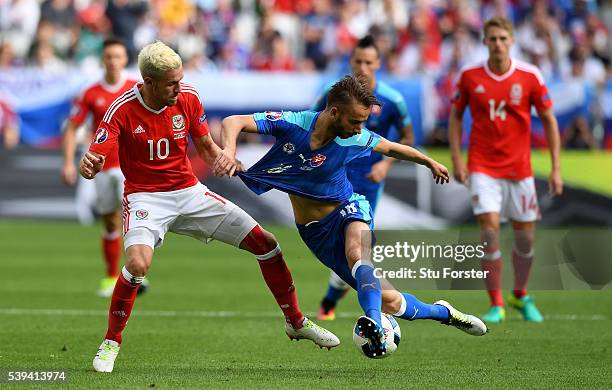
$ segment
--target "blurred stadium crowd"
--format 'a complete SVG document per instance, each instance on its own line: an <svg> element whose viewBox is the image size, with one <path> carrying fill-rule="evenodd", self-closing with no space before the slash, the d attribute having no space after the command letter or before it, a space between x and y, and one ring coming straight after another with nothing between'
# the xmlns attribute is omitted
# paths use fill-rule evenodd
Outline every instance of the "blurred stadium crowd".
<svg viewBox="0 0 612 390"><path fill-rule="evenodd" d="M36 67L51 72L62 72L72 67L86 68L99 67L99 56L103 39L113 34L128 43L131 62L140 48L156 39L162 40L175 48L184 59L186 70L201 72L259 71L268 72L327 72L337 74L348 72L348 57L356 41L368 33L374 36L382 54L382 75L401 77L426 77L431 79L440 98L436 109L440 131L432 131L429 143L445 143L445 130L455 78L462 66L486 58L487 52L481 41L481 28L484 20L494 16L505 16L516 25L514 56L537 65L550 83L576 79L592 86L596 97L585 112L564 133L564 146L591 149L603 146L603 137L593 136L593 129L599 128L603 135L604 113L603 92L612 82L610 29L612 25L612 1L561 0L250 0L0 0L0 70L15 67Z"/></svg>

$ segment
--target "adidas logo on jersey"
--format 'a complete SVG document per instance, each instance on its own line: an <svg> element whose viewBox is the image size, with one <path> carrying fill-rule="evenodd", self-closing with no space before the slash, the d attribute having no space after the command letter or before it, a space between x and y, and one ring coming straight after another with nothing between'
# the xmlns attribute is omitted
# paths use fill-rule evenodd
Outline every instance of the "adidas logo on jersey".
<svg viewBox="0 0 612 390"><path fill-rule="evenodd" d="M142 127L141 125L137 125L139 126L135 129L134 129L133 133L135 134L144 133L145 131Z"/></svg>
<svg viewBox="0 0 612 390"><path fill-rule="evenodd" d="M475 88L474 92L477 93L485 93L485 89L483 85L481 84L480 84Z"/></svg>

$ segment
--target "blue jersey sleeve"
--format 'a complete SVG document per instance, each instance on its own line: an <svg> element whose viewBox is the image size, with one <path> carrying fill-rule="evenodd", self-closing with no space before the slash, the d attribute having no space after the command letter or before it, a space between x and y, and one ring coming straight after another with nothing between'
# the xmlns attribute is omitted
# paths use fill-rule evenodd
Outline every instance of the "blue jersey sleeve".
<svg viewBox="0 0 612 390"><path fill-rule="evenodd" d="M373 148L380 142L381 138L379 135L364 128L360 133L346 139L336 138L335 142L344 147L348 147L349 149L346 160L347 163L357 158L366 157L370 155Z"/></svg>
<svg viewBox="0 0 612 390"><path fill-rule="evenodd" d="M293 128L300 128L304 130L309 129L316 113L312 112L293 112L289 111L279 112L267 111L253 114L253 118L256 122L258 133L266 135L271 135L276 137L280 137L284 135Z"/></svg>
<svg viewBox="0 0 612 390"><path fill-rule="evenodd" d="M403 97L401 97L394 102L398 114L395 120L394 124L397 130L400 134L404 128L412 123L410 115L408 112L406 103Z"/></svg>

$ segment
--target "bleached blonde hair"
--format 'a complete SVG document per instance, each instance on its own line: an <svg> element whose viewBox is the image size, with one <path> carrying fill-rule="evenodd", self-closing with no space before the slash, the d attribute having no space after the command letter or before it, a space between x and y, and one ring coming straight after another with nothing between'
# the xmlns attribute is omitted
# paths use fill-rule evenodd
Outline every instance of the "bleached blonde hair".
<svg viewBox="0 0 612 390"><path fill-rule="evenodd" d="M182 61L179 55L171 48L159 41L144 46L138 55L138 65L142 78L149 77L154 79L158 79L167 71L177 69L182 65Z"/></svg>

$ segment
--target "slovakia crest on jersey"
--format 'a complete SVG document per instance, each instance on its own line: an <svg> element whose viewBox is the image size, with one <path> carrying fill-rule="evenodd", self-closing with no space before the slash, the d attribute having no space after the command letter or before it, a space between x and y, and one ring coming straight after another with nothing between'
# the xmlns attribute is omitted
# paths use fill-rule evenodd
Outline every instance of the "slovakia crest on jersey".
<svg viewBox="0 0 612 390"><path fill-rule="evenodd" d="M105 128L100 128L97 132L94 139L94 143L99 144L100 144L104 142L108 139L108 130Z"/></svg>
<svg viewBox="0 0 612 390"><path fill-rule="evenodd" d="M300 153L300 157L303 161L303 163L308 165L309 167L314 168L318 167L322 165L326 159L326 156L321 154L317 154L314 156L308 159L304 158L305 157L301 154Z"/></svg>
<svg viewBox="0 0 612 390"><path fill-rule="evenodd" d="M172 123L173 129L174 131L178 131L183 130L185 126L183 117L181 114L177 114L172 117Z"/></svg>
<svg viewBox="0 0 612 390"><path fill-rule="evenodd" d="M265 114L266 119L270 121L276 121L282 118L282 112L280 112L266 111Z"/></svg>

